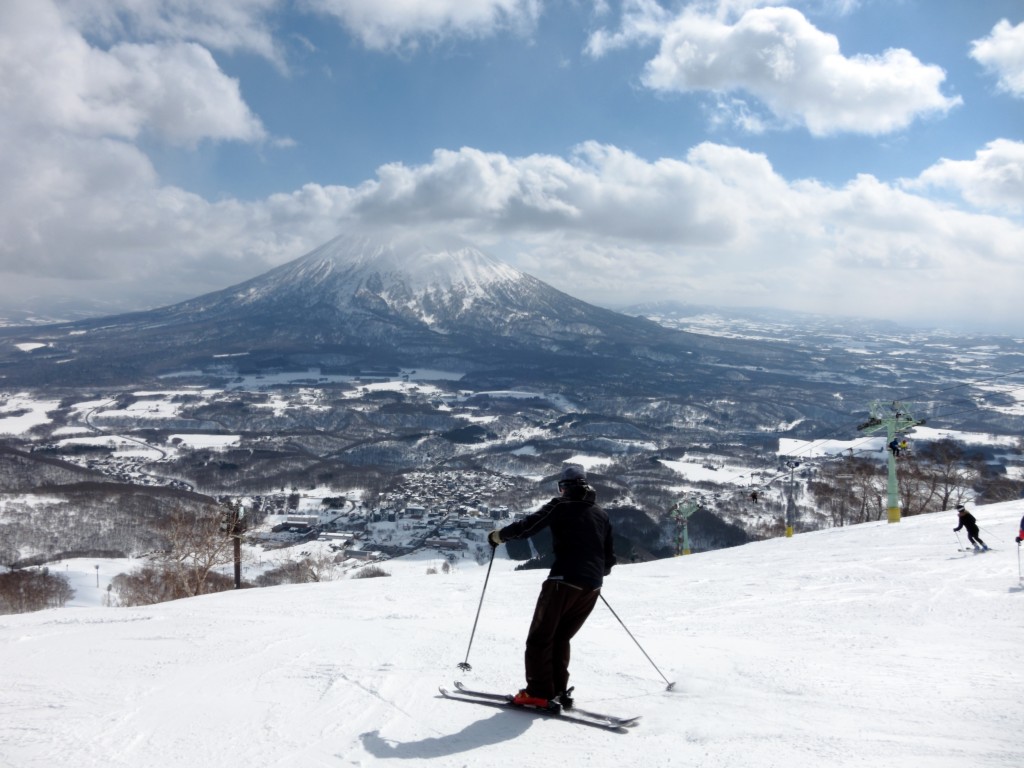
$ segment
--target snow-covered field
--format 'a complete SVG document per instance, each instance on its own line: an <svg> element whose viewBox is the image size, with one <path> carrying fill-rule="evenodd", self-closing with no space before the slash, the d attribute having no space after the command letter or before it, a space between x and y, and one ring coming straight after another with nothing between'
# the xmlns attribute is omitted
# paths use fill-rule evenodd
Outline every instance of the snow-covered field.
<svg viewBox="0 0 1024 768"><path fill-rule="evenodd" d="M667 678L678 683L673 692L602 603L574 642L573 679L581 706L644 718L629 734L605 733L533 715L439 700L436 687L460 677L473 686L509 692L521 684L522 643L543 572L513 572L499 549L469 658L473 671L460 673L487 568L464 561L450 574L427 575L423 557L386 563L392 577L231 592L143 608L74 607L0 618L3 693L0 697L0 765L4 768L97 767L488 765L771 767L1018 768L1024 709L1024 601L1015 536L1024 501L977 509L989 553L959 553L950 513L799 535L730 549L614 569L603 595Z"/></svg>
<svg viewBox="0 0 1024 768"><path fill-rule="evenodd" d="M779 455L808 459L833 456L852 451L862 455L878 452L885 456L885 435L865 436L851 440L826 439L811 441L789 438L779 438ZM1021 444L1021 437L1014 435L999 435L917 426L907 433L911 440L935 442L945 439L951 439L967 446L987 446L1012 448Z"/></svg>

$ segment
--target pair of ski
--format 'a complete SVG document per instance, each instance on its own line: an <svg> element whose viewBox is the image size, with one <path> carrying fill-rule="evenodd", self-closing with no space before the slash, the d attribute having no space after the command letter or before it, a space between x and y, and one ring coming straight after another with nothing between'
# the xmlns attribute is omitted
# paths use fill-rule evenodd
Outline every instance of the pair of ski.
<svg viewBox="0 0 1024 768"><path fill-rule="evenodd" d="M446 698L499 708L520 710L611 731L623 732L637 724L639 717L620 717L593 712L575 707L571 709L555 710L513 704L511 695L470 690L460 682L455 682L455 692L442 687L438 691Z"/></svg>

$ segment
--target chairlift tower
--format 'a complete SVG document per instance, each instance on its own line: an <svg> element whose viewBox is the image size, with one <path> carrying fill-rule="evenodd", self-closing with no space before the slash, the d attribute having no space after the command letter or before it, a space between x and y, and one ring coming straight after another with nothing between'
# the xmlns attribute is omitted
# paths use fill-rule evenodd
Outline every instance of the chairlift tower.
<svg viewBox="0 0 1024 768"><path fill-rule="evenodd" d="M223 529L232 540L233 548L234 579L235 589L240 589L242 584L241 575L241 544L242 534L245 530L247 522L244 518L245 511L239 502L225 501L225 511L223 515Z"/></svg>
<svg viewBox="0 0 1024 768"><path fill-rule="evenodd" d="M693 501L680 500L670 509L670 516L676 521L676 556L691 554L688 532L688 520L701 506L699 502Z"/></svg>
<svg viewBox="0 0 1024 768"><path fill-rule="evenodd" d="M787 504L785 518L785 537L790 538L794 535L796 514L796 505L794 497L795 483L794 473L796 468L800 466L801 462L797 460L790 459L785 461L785 466L790 470L790 477L787 489Z"/></svg>
<svg viewBox="0 0 1024 768"><path fill-rule="evenodd" d="M889 447L897 434L904 433L912 427L925 424L925 420L915 420L905 405L897 400L887 404L877 400L870 405L871 416L867 422L858 426L858 430L869 434L885 429L886 433L885 446L889 453L888 462L887 501L889 523L897 523L902 519L899 506L898 483L896 471L896 455Z"/></svg>

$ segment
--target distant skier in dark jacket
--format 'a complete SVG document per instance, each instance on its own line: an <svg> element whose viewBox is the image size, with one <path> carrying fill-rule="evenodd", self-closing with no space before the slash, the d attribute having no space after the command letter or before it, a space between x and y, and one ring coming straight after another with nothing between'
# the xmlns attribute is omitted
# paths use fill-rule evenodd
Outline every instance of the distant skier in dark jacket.
<svg viewBox="0 0 1024 768"><path fill-rule="evenodd" d="M958 505L957 510L959 518L959 525L954 529L954 533L962 528L966 528L968 540L973 546L975 550L981 549L988 550L987 545L980 539L979 532L979 528L976 520L972 514L967 511L963 505Z"/></svg>
<svg viewBox="0 0 1024 768"><path fill-rule="evenodd" d="M612 527L604 510L596 504L596 493L587 483L583 466L571 464L564 467L558 483L560 495L527 517L489 534L488 539L493 548L508 540L529 538L545 528L551 530L555 560L538 598L526 642L525 661L526 687L513 698L514 703L549 709L572 708L569 684L570 641L583 626L597 602L604 576L608 575L616 561L613 549Z"/></svg>

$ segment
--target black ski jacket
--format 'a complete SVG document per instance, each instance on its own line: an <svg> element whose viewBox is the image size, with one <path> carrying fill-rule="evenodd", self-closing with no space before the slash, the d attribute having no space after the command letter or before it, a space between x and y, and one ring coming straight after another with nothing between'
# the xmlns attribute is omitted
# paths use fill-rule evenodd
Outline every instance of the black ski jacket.
<svg viewBox="0 0 1024 768"><path fill-rule="evenodd" d="M959 524L953 531L958 531L965 526L969 534L976 535L980 532L976 520L972 514L968 512L959 515Z"/></svg>
<svg viewBox="0 0 1024 768"><path fill-rule="evenodd" d="M555 560L547 578L586 588L600 588L606 575L616 563L613 546L612 528L605 512L595 501L596 495L589 487L583 498L576 499L561 497L554 498L536 512L501 529L498 533L502 540L529 538L544 528L551 528Z"/></svg>

